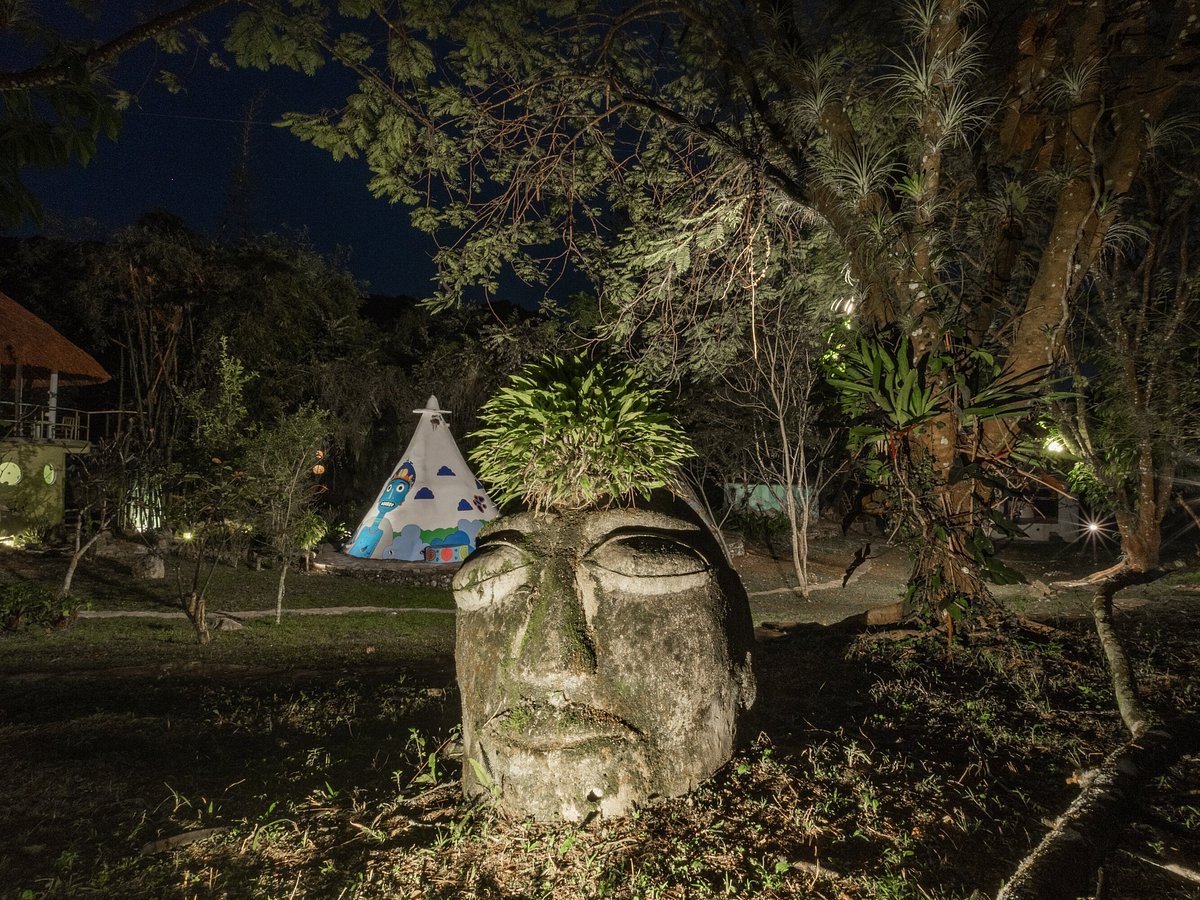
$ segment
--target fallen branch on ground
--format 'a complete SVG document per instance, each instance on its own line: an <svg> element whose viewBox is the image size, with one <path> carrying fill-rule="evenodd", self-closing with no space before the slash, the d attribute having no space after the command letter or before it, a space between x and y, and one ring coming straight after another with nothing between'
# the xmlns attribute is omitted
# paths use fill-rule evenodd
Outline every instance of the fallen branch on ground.
<svg viewBox="0 0 1200 900"><path fill-rule="evenodd" d="M1182 755L1195 747L1199 731L1195 722L1176 724L1170 732L1157 727L1119 748L1098 767L1083 774L1081 792L1035 849L1023 859L1013 876L997 895L997 900L1070 900L1087 893L1094 874L1114 845L1138 804L1141 791L1153 779L1159 776Z"/></svg>
<svg viewBox="0 0 1200 900"><path fill-rule="evenodd" d="M1138 698L1135 678L1129 655L1114 626L1112 612L1114 595L1124 587L1153 581L1165 574L1161 568L1144 572L1127 569L1103 581L1091 602L1098 638L1103 648L1119 711L1133 739L1112 753L1101 766L1084 774L1081 793L1034 850L1023 859L1009 883L1000 891L996 900L1033 900L1076 897L1087 891L1089 881L1115 845L1138 802L1138 794L1142 787L1172 764L1188 746L1196 744L1197 728L1194 722L1181 730L1185 740L1161 728L1151 728L1152 720Z"/></svg>
<svg viewBox="0 0 1200 900"><path fill-rule="evenodd" d="M1125 587L1157 580L1165 573L1160 568L1143 572L1129 570L1104 582L1093 597L1092 606L1097 634L1105 655L1118 708L1124 722L1135 740L1150 727L1150 717L1142 706L1138 697L1135 677L1128 653L1113 624L1113 600L1116 593Z"/></svg>
<svg viewBox="0 0 1200 900"><path fill-rule="evenodd" d="M1124 560L1120 560L1116 563L1104 569L1094 572L1080 579L1051 582L1049 587L1056 590L1097 587L1112 579L1118 579L1133 571Z"/></svg>
<svg viewBox="0 0 1200 900"><path fill-rule="evenodd" d="M200 829L179 834L148 843L141 848L141 855L152 855L180 848L224 832L229 828L225 826Z"/></svg>

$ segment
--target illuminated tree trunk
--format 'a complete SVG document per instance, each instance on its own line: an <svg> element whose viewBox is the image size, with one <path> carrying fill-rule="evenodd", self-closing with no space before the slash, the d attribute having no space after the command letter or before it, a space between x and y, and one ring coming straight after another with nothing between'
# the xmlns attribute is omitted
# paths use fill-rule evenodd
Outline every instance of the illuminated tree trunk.
<svg viewBox="0 0 1200 900"><path fill-rule="evenodd" d="M283 603L285 594L286 584L286 579L290 565L290 561L289 557L285 555L282 561L277 588L277 595L275 625L281 625Z"/></svg>
<svg viewBox="0 0 1200 900"><path fill-rule="evenodd" d="M1116 520L1121 542L1124 566L1134 571L1142 572L1157 568L1159 561L1159 553L1161 541L1161 533L1157 523L1146 522L1143 517L1126 513L1116 513Z"/></svg>
<svg viewBox="0 0 1200 900"><path fill-rule="evenodd" d="M994 611L995 605L985 583L981 565L969 546L985 509L980 502L982 491L973 479L953 479L955 457L963 437L952 414L946 414L935 420L932 426L907 437L909 461L897 460L897 471L909 470L901 478L903 515L908 519L915 549L909 590L905 604L905 614L945 622L952 632L954 619L969 608L976 613Z"/></svg>
<svg viewBox="0 0 1200 900"><path fill-rule="evenodd" d="M204 590L191 590L184 599L184 610L187 617L193 626L199 643L204 646L211 642L211 635L208 627L206 613L206 598Z"/></svg>
<svg viewBox="0 0 1200 900"><path fill-rule="evenodd" d="M1161 524L1166 512L1174 482L1175 467L1172 461L1166 460L1156 468L1153 462L1153 448L1147 440L1139 450L1139 473L1132 509L1119 509L1115 514L1123 555L1122 566L1134 572L1148 572L1158 568L1160 561L1161 539Z"/></svg>
<svg viewBox="0 0 1200 900"><path fill-rule="evenodd" d="M208 626L206 606L207 590L215 570L217 556L219 552L214 552L206 573L203 569L205 561L203 544L198 544L193 548L196 556L188 584L184 585L179 569L176 574L179 600L185 615L194 628L198 643L205 645L211 642L211 634Z"/></svg>

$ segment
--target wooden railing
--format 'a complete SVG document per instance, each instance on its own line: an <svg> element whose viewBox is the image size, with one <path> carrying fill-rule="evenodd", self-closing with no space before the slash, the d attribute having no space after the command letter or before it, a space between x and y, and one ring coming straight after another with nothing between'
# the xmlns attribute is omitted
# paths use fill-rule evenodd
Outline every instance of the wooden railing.
<svg viewBox="0 0 1200 900"><path fill-rule="evenodd" d="M118 435L127 425L134 414L128 411L116 410L89 411L60 407L53 410L44 405L8 402L0 402L0 439L12 439L30 441L88 442Z"/></svg>

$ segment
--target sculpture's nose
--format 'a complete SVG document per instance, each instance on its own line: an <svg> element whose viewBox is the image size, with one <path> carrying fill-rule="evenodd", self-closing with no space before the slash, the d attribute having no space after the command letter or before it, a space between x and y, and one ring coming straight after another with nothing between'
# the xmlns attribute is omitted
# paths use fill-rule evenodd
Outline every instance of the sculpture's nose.
<svg viewBox="0 0 1200 900"><path fill-rule="evenodd" d="M595 649L578 584L570 560L553 555L544 565L539 575L526 627L519 646L518 671L523 680L536 685L558 687L579 677L594 673L596 669Z"/></svg>

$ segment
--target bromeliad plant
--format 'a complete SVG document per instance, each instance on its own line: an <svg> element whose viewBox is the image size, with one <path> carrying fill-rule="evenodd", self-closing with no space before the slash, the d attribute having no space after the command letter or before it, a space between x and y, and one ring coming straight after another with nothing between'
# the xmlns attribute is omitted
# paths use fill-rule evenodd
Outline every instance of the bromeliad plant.
<svg viewBox="0 0 1200 900"><path fill-rule="evenodd" d="M855 421L850 431L850 449L867 453L866 478L887 491L894 525L913 550L917 562L908 589L909 613L925 610L952 625L967 611L971 599L988 596L979 579L1001 584L1020 580L1020 576L997 560L990 533L1013 528L998 512L999 502L1013 491L1016 453L998 455L987 452L982 432L985 421L1019 420L1033 413L1037 401L1052 396L1042 390L1045 367L1018 378L1006 377L993 354L978 348L956 353L951 335L941 344L950 349L917 357L907 338L860 337L855 344L827 354L827 380L838 392L840 408ZM957 435L956 445L931 453L930 432Z"/></svg>
<svg viewBox="0 0 1200 900"><path fill-rule="evenodd" d="M485 427L473 434L479 442L470 455L480 478L489 484L492 494L499 503L520 499L533 511L575 511L647 499L655 489L676 487L680 465L695 452L685 434L661 405L662 391L645 384L632 369L578 356L568 359L550 355L524 369L484 405L479 415Z"/></svg>

